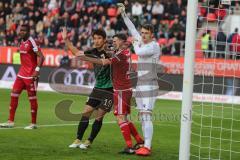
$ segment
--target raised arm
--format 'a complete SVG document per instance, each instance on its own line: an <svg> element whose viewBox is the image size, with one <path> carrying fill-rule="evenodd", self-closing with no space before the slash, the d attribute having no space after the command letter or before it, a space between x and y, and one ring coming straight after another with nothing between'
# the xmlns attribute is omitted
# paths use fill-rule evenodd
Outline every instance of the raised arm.
<svg viewBox="0 0 240 160"><path fill-rule="evenodd" d="M65 26L62 31L62 37L64 41L67 48L68 49L72 52L73 55L78 56L84 54L84 52L79 50L75 47L73 45L71 41L67 39L67 30Z"/></svg>
<svg viewBox="0 0 240 160"><path fill-rule="evenodd" d="M141 37L139 33L136 29L134 25L131 21L127 15L125 11L125 6L121 3L119 3L117 4L119 9L121 13L122 19L123 17L124 23L125 23L127 27L134 39L140 42L141 41Z"/></svg>

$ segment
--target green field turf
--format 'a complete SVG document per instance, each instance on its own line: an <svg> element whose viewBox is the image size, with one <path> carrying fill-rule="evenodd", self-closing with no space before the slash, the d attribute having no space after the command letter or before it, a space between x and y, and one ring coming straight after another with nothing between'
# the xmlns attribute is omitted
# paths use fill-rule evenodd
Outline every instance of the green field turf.
<svg viewBox="0 0 240 160"><path fill-rule="evenodd" d="M141 157L134 155L119 155L118 153L125 145L118 126L112 113L107 114L104 121L105 122L100 133L89 150L69 149L68 146L75 138L78 121L63 121L58 118L55 113L55 107L61 100L73 100L74 102L71 108L71 112L75 114L81 113L87 97L74 95L68 95L51 92L39 92L38 95L39 105L38 122L39 128L36 130L25 130L22 128L30 123L30 108L26 93L25 92L20 96L19 107L16 114L15 125L17 126L13 129L0 129L0 160L23 160L27 159L40 160L102 160L106 159L111 160L135 160L139 159L154 160L178 160L178 152L180 127L180 119L179 121L181 101L173 101L161 100L157 101L154 111L154 132L152 154L150 157ZM6 90L0 89L0 122L6 122L8 115L8 109L10 97L10 90ZM137 113L133 107L132 112L132 119L136 124L140 132L140 124L136 117ZM208 155L208 150L201 150L201 154ZM85 134L85 139L89 134L91 124ZM222 153L222 157L228 157L229 153ZM199 143L197 136L193 143ZM193 148L194 152L198 153L198 150ZM201 119L197 116L196 117L196 121ZM233 138L240 138L240 134L238 136ZM238 125L236 129L240 129ZM193 129L197 128L195 125ZM207 139L205 143L209 142Z"/></svg>

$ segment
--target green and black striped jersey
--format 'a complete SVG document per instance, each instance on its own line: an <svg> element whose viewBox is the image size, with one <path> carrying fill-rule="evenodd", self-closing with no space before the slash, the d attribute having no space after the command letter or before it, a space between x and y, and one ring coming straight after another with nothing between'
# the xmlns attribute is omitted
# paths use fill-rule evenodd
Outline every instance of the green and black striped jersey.
<svg viewBox="0 0 240 160"><path fill-rule="evenodd" d="M112 87L111 72L111 66L109 65L104 66L100 65L94 64L94 72L96 81L95 86L97 88L110 88ZM97 58L101 58L105 59L106 58L110 58L106 53L104 50L100 51L99 51L95 48L84 52L85 55L90 57Z"/></svg>

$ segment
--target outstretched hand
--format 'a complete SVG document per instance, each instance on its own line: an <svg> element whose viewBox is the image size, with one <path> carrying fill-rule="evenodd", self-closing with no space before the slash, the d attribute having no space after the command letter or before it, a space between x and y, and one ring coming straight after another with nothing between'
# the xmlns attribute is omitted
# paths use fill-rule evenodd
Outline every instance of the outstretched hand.
<svg viewBox="0 0 240 160"><path fill-rule="evenodd" d="M117 5L121 13L125 13L125 7L123 3L117 3Z"/></svg>

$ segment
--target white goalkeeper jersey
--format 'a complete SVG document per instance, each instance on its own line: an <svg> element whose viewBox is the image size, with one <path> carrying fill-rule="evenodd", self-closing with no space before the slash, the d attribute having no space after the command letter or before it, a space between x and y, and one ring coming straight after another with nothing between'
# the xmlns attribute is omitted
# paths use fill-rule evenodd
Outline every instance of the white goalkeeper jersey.
<svg viewBox="0 0 240 160"><path fill-rule="evenodd" d="M147 44L144 44L142 41L141 35L139 33L136 29L134 25L128 17L127 15L123 14L122 15L123 19L131 34L135 40L133 44L134 48L135 51L138 56L138 68L137 66L138 74L138 85L142 85L141 86L145 85L158 86L157 81L157 68L159 61L159 59L161 52L159 44L155 41L153 41Z"/></svg>

